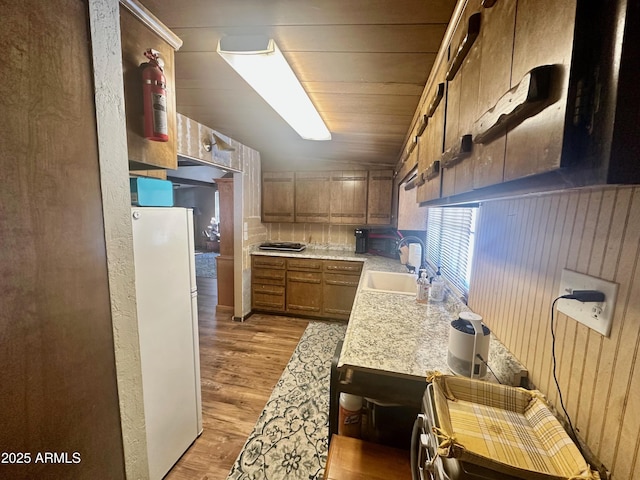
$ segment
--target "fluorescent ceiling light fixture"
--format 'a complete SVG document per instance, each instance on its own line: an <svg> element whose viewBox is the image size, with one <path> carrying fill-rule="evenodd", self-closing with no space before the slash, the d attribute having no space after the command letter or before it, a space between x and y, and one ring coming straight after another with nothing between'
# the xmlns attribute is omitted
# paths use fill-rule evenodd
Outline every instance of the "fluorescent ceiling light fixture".
<svg viewBox="0 0 640 480"><path fill-rule="evenodd" d="M266 36L225 36L219 40L217 48L218 54L302 137L309 140L331 140L331 134L292 70L274 41Z"/></svg>

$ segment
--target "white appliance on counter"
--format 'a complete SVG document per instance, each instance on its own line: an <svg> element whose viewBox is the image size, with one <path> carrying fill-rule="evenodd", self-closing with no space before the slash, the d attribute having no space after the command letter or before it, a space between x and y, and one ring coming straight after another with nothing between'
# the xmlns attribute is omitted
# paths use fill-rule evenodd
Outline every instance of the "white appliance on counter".
<svg viewBox="0 0 640 480"><path fill-rule="evenodd" d="M202 431L198 324L193 231L193 214L191 209L172 207L132 207L132 220L137 307L143 390L150 476L151 480L162 479Z"/></svg>
<svg viewBox="0 0 640 480"><path fill-rule="evenodd" d="M490 337L490 331L482 322L482 317L472 312L464 311L459 313L459 318L451 322L450 327L447 363L452 372L456 375L474 378L481 378L485 376L487 371L486 363L489 357Z"/></svg>

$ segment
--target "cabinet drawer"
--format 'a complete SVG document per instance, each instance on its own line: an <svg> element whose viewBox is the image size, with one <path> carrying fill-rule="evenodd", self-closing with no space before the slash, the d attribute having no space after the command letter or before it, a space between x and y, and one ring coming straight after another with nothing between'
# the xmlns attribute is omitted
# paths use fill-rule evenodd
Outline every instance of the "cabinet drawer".
<svg viewBox="0 0 640 480"><path fill-rule="evenodd" d="M330 273L340 273L345 274L360 275L362 268L362 262L344 261L324 260L324 271Z"/></svg>
<svg viewBox="0 0 640 480"><path fill-rule="evenodd" d="M285 290L284 286L269 285L263 284L254 284L252 290L252 300L253 308L259 310L267 310L271 311L284 312L285 306Z"/></svg>
<svg viewBox="0 0 640 480"><path fill-rule="evenodd" d="M260 268L254 268L252 271L252 281L255 283L265 283L273 285L285 285L285 270L270 269Z"/></svg>
<svg viewBox="0 0 640 480"><path fill-rule="evenodd" d="M332 274L326 273L324 276L324 285L330 285L336 287L346 287L357 288L360 279L354 275L350 274Z"/></svg>
<svg viewBox="0 0 640 480"><path fill-rule="evenodd" d="M286 261L284 257L255 256L252 256L252 265L254 268L259 267L267 267L273 269L285 269Z"/></svg>
<svg viewBox="0 0 640 480"><path fill-rule="evenodd" d="M296 259L288 258L287 261L287 270L300 271L316 271L320 272L322 269L322 260L308 259Z"/></svg>

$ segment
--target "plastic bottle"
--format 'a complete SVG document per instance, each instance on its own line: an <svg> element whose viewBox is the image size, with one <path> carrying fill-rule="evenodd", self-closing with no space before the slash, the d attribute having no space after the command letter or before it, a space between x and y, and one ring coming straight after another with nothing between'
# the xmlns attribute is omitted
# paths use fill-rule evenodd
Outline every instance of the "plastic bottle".
<svg viewBox="0 0 640 480"><path fill-rule="evenodd" d="M359 438L361 434L362 400L363 401L362 397L355 395L344 393L340 393L339 412L338 434L340 435Z"/></svg>
<svg viewBox="0 0 640 480"><path fill-rule="evenodd" d="M445 289L444 286L444 281L441 275L440 268L439 266L437 272L431 284L430 295L431 300L435 302L440 302L444 300Z"/></svg>
<svg viewBox="0 0 640 480"><path fill-rule="evenodd" d="M417 292L416 299L418 303L428 303L429 295L429 288L430 286L429 281L427 278L427 273L424 269L420 269L420 276L417 280Z"/></svg>

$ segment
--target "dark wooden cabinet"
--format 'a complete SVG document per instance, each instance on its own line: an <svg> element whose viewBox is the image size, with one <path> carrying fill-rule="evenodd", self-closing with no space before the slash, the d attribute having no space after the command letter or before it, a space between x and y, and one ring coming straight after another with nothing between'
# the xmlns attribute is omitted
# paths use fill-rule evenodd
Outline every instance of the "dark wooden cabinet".
<svg viewBox="0 0 640 480"><path fill-rule="evenodd" d="M252 259L252 308L257 311L262 311L320 318L348 320L356 293L362 269L362 263L354 261L341 261L278 256L254 255Z"/></svg>
<svg viewBox="0 0 640 480"><path fill-rule="evenodd" d="M640 171L637 167L637 141L630 126L637 120L638 102L632 79L637 77L636 33L639 17L636 7L626 2L591 2L540 0L494 1L466 0L453 20L450 35L446 36L428 80L407 141L403 159L411 164L399 168L407 174L417 163L417 202L429 206L474 202L491 198L611 183L640 183ZM437 86L444 84L443 110L431 109ZM407 157L416 139L414 134L423 123L427 126L417 138L417 158Z"/></svg>
<svg viewBox="0 0 640 480"><path fill-rule="evenodd" d="M441 196L448 196L466 192L472 190L474 165L472 135L473 125L478 116L478 87L480 67L480 55L482 43L480 37L484 24L479 0L469 0L456 29L450 45L445 77L447 82L446 111L446 124L444 150L441 158L442 180Z"/></svg>
<svg viewBox="0 0 640 480"><path fill-rule="evenodd" d="M271 222L285 222L360 225L391 225L392 217L393 170L354 170L347 171L267 172L263 172L262 187L262 221L266 223Z"/></svg>
<svg viewBox="0 0 640 480"><path fill-rule="evenodd" d="M363 170L361 171L350 171L332 172L329 186L331 198L330 207L330 223L337 224L354 224L358 225L365 224L367 219L367 190L368 172Z"/></svg>
<svg viewBox="0 0 640 480"><path fill-rule="evenodd" d="M498 1L490 8L481 9L482 21L479 42L481 50L477 96L477 113L483 113L489 111L495 104L496 99L511 88L511 69L516 9L517 1ZM474 164L473 185L476 189L500 183L503 179L503 175L506 140L506 136L500 136L492 141L485 144L479 143L473 145L473 160Z"/></svg>
<svg viewBox="0 0 640 480"><path fill-rule="evenodd" d="M294 221L294 172L263 172L262 177L262 220L265 222L280 222L285 223Z"/></svg>
<svg viewBox="0 0 640 480"><path fill-rule="evenodd" d="M442 62L438 66L434 67L436 72L433 83L428 87L424 105L420 114L426 119L427 125L422 134L418 139L417 153L418 173L419 178L417 184L417 202L424 202L440 198L442 181L441 170L441 159L443 150L445 127L445 85L446 63Z"/></svg>
<svg viewBox="0 0 640 480"><path fill-rule="evenodd" d="M323 286L323 316L330 318L334 318L348 320L356 294L362 268L362 263L358 262L344 261L332 261L326 260L324 263Z"/></svg>
<svg viewBox="0 0 640 480"><path fill-rule="evenodd" d="M252 256L252 309L280 313L285 311L286 259L282 257Z"/></svg>
<svg viewBox="0 0 640 480"><path fill-rule="evenodd" d="M295 222L306 223L329 223L330 211L330 189L328 188L331 176L331 172L295 172Z"/></svg>
<svg viewBox="0 0 640 480"><path fill-rule="evenodd" d="M392 208L391 204L393 185L393 170L371 170L368 175L367 208L367 218L366 223L369 225L390 225L392 222Z"/></svg>

